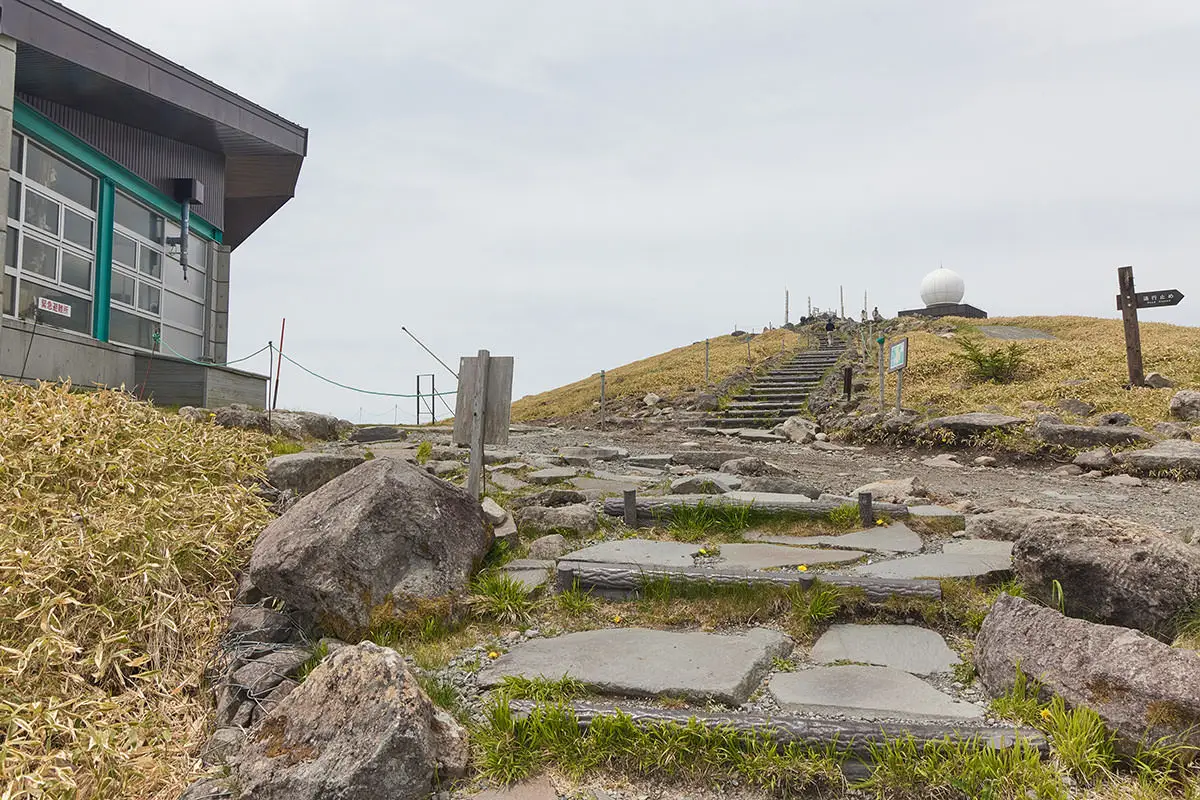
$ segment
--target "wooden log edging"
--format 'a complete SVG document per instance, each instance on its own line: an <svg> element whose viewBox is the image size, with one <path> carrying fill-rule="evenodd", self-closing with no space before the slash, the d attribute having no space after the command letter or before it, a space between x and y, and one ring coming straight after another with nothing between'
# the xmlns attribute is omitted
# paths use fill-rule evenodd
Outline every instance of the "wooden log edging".
<svg viewBox="0 0 1200 800"><path fill-rule="evenodd" d="M995 727L950 721L938 722L903 723L887 721L875 722L847 719L816 718L784 715L774 716L734 713L715 713L578 702L567 704L582 728L587 729L595 719L624 714L640 727L669 723L685 725L693 720L709 729L725 727L744 734L768 734L776 744L796 743L817 748L833 747L860 761L868 759L871 746L909 737L919 746L948 739L962 741L973 740L984 746L1000 749L1012 747L1019 739L1036 748L1045 756L1050 752L1045 735L1033 729L1017 727ZM513 700L508 704L513 713L523 716L531 713L540 705L534 701Z"/></svg>
<svg viewBox="0 0 1200 800"><path fill-rule="evenodd" d="M657 567L637 565L562 560L557 563L556 585L559 591L567 591L576 585L582 590L598 590L608 593L619 592L632 597L649 582L662 579L685 584L702 584L720 586L745 585L810 587L816 579L826 584L862 590L870 602L884 602L893 597L942 600L940 581L925 579L891 579L823 573L803 573L795 571L757 571L731 568L681 567Z"/></svg>
<svg viewBox="0 0 1200 800"><path fill-rule="evenodd" d="M639 525L651 525L670 520L675 507L696 507L700 505L748 507L757 512L783 515L787 514L808 518L823 518L836 509L855 501L841 502L833 500L815 500L806 503L776 500L760 496L750 500L733 493L733 497L727 494L707 495L672 495L657 497L636 497L637 516ZM896 518L908 517L909 513L906 505L878 502L874 502L872 507L875 514ZM625 517L625 498L607 498L603 508L605 515L616 517Z"/></svg>

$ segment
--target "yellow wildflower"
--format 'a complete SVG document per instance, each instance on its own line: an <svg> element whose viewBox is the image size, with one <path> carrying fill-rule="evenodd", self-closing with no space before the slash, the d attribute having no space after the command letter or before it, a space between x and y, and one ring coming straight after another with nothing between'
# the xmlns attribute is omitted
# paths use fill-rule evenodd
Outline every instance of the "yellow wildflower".
<svg viewBox="0 0 1200 800"><path fill-rule="evenodd" d="M881 526L885 525L885 520L881 518L876 520L876 524L877 526Z"/></svg>
<svg viewBox="0 0 1200 800"><path fill-rule="evenodd" d="M1041 709L1041 716L1044 720L1048 721L1051 719L1052 715L1049 709Z"/></svg>
<svg viewBox="0 0 1200 800"><path fill-rule="evenodd" d="M797 571L804 572L806 572L808 569L807 565L803 564L797 566Z"/></svg>
<svg viewBox="0 0 1200 800"><path fill-rule="evenodd" d="M493 660L499 658L500 654L499 652L495 651L491 651L488 653L488 657Z"/></svg>
<svg viewBox="0 0 1200 800"><path fill-rule="evenodd" d="M618 614L613 617L613 622L619 624L623 621L623 620L622 616Z"/></svg>

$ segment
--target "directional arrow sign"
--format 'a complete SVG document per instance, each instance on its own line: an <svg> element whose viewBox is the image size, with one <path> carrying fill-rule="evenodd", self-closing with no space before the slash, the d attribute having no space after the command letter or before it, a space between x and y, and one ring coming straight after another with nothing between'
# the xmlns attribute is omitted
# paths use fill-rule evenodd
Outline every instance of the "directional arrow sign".
<svg viewBox="0 0 1200 800"><path fill-rule="evenodd" d="M1137 308L1151 308L1173 306L1178 305L1184 297L1183 293L1176 289L1151 292L1139 292L1135 293ZM1117 295L1117 310L1123 310L1122 296Z"/></svg>

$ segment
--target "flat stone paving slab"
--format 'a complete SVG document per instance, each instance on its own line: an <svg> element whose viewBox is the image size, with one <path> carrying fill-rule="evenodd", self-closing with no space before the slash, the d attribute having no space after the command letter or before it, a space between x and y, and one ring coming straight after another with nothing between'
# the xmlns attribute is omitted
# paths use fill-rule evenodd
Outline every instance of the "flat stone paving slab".
<svg viewBox="0 0 1200 800"><path fill-rule="evenodd" d="M562 556L560 560L571 561L578 561L663 567L684 566L689 567L694 565L694 555L698 552L700 545L673 542L633 539L606 541Z"/></svg>
<svg viewBox="0 0 1200 800"><path fill-rule="evenodd" d="M780 673L771 678L768 689L775 700L784 711L845 715L852 718L873 720L882 719L923 720L983 718L984 709L976 705L956 700L907 672L886 667L849 665L808 669L792 673Z"/></svg>
<svg viewBox="0 0 1200 800"><path fill-rule="evenodd" d="M758 686L775 658L787 657L794 645L789 637L777 631L760 627L738 634L716 634L693 632L671 632L633 628L588 631L521 643L482 670L477 678L483 687L497 686L507 676L554 679L569 675L601 694L634 697L678 697L699 701L712 700L740 707Z"/></svg>
<svg viewBox="0 0 1200 800"><path fill-rule="evenodd" d="M868 553L853 550L800 548L774 544L755 543L725 544L720 546L720 555L722 566L755 570L805 565L838 564L850 563L865 557Z"/></svg>
<svg viewBox="0 0 1200 800"><path fill-rule="evenodd" d="M871 625L839 624L831 627L813 646L810 656L815 663L828 664L841 661L849 661L887 667L919 675L930 675L948 671L961 660L947 645L941 634L919 626L882 624Z"/></svg>
<svg viewBox="0 0 1200 800"><path fill-rule="evenodd" d="M822 535L806 537L790 536L767 533L748 533L745 537L754 541L769 542L777 544L804 547L825 546L887 552L919 552L923 546L922 539L901 522L890 525L842 535Z"/></svg>
<svg viewBox="0 0 1200 800"><path fill-rule="evenodd" d="M511 562L505 566L502 572L525 586L527 592L532 593L545 586L549 581L551 569L555 566L555 562L538 560L523 559Z"/></svg>
<svg viewBox="0 0 1200 800"><path fill-rule="evenodd" d="M1012 543L987 540L964 540L947 543L943 548L943 552L876 562L849 570L849 574L864 575L886 578L975 578L1010 571L1012 567Z"/></svg>
<svg viewBox="0 0 1200 800"><path fill-rule="evenodd" d="M568 480L574 478L578 475L578 471L572 467L551 467L539 470L532 473L528 476L530 482L542 485L548 485Z"/></svg>

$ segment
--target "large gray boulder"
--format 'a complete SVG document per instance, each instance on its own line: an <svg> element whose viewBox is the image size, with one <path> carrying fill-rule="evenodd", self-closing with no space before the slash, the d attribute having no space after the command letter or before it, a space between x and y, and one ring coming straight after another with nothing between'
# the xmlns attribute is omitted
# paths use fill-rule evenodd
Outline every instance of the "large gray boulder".
<svg viewBox="0 0 1200 800"><path fill-rule="evenodd" d="M341 649L321 664L252 731L231 766L242 797L258 800L415 800L427 798L434 788L434 779L452 780L465 774L468 754L467 732L445 712L433 706L398 652L369 643Z"/></svg>
<svg viewBox="0 0 1200 800"><path fill-rule="evenodd" d="M515 512L515 521L522 534L540 534L563 533L575 536L585 536L596 532L598 526L596 509L584 504L551 508L535 506L522 508Z"/></svg>
<svg viewBox="0 0 1200 800"><path fill-rule="evenodd" d="M1161 442L1147 449L1122 453L1122 461L1137 470L1143 472L1176 471L1195 474L1200 471L1200 442L1178 439Z"/></svg>
<svg viewBox="0 0 1200 800"><path fill-rule="evenodd" d="M861 486L850 493L851 499L856 501L858 495L864 493L871 493L873 501L903 504L908 504L913 500L927 495L927 489L917 476L908 478L884 480Z"/></svg>
<svg viewBox="0 0 1200 800"><path fill-rule="evenodd" d="M1200 421L1200 391L1192 390L1180 390L1171 398L1169 409L1172 416L1183 421L1196 422Z"/></svg>
<svg viewBox="0 0 1200 800"><path fill-rule="evenodd" d="M969 413L938 418L929 421L926 426L929 431L943 429L948 430L956 435L965 437L978 436L994 431L1012 430L1027 424L1025 419L1000 414L983 412L973 412Z"/></svg>
<svg viewBox="0 0 1200 800"><path fill-rule="evenodd" d="M479 503L461 489L433 477L414 464L381 457L358 466L305 497L264 530L255 545L249 568L250 595L282 599L286 609L303 625L347 637L366 629L373 611L386 604L402 607L411 599L438 597L462 588L491 545L492 537L483 524Z"/></svg>
<svg viewBox="0 0 1200 800"><path fill-rule="evenodd" d="M1073 464L1085 470L1092 470L1103 471L1112 467L1116 459L1111 449L1107 447L1101 447L1079 453L1075 458Z"/></svg>
<svg viewBox="0 0 1200 800"><path fill-rule="evenodd" d="M1063 530L1073 533L1081 528L1087 528L1097 524L1108 525L1110 520L1033 508L1014 507L1001 509L993 512L967 516L965 527L966 536L970 538L1015 542L1032 530Z"/></svg>
<svg viewBox="0 0 1200 800"><path fill-rule="evenodd" d="M311 412L275 411L270 416L270 424L271 432L277 435L296 440L308 440L335 441L349 434L355 428L350 422L328 415Z"/></svg>
<svg viewBox="0 0 1200 800"><path fill-rule="evenodd" d="M816 436L821 430L816 423L801 416L792 416L775 429L794 443L801 444L807 444L816 440Z"/></svg>
<svg viewBox="0 0 1200 800"><path fill-rule="evenodd" d="M790 475L786 470L759 457L750 456L728 460L720 465L720 472L731 475L758 477L771 476L785 476Z"/></svg>
<svg viewBox="0 0 1200 800"><path fill-rule="evenodd" d="M230 406L219 408L212 412L214 421L222 427L255 430L265 433L271 433L271 426L266 413L248 407L242 404L234 404Z"/></svg>
<svg viewBox="0 0 1200 800"><path fill-rule="evenodd" d="M304 452L280 456L269 460L266 467L268 483L281 491L289 490L301 495L310 493L337 477L364 463L366 459L359 455L312 452Z"/></svg>
<svg viewBox="0 0 1200 800"><path fill-rule="evenodd" d="M1012 690L1017 668L1040 683L1048 693L1060 696L1072 707L1085 706L1094 709L1116 734L1123 751L1135 751L1141 741L1152 743L1164 738L1197 747L1200 741L1200 653L1171 647L1137 631L1069 618L1052 609L1012 596L1001 594L985 620L975 643L975 659L981 681L993 697Z"/></svg>
<svg viewBox="0 0 1200 800"><path fill-rule="evenodd" d="M1048 444L1077 448L1093 448L1103 446L1111 447L1151 442L1152 438L1143 429L1133 426L1101 425L1097 426L1058 424L1041 420L1033 427L1032 432L1034 437Z"/></svg>
<svg viewBox="0 0 1200 800"><path fill-rule="evenodd" d="M1200 553L1170 535L1133 522L1092 516L1061 514L1032 520L1013 548L1014 571L1029 593L1045 602L1055 602L1058 582L1067 614L1096 622L1134 628L1168 640L1174 638L1179 615L1200 602Z"/></svg>
<svg viewBox="0 0 1200 800"><path fill-rule="evenodd" d="M671 494L722 494L740 489L743 483L742 479L738 476L721 473L703 473L679 478L671 483Z"/></svg>

